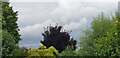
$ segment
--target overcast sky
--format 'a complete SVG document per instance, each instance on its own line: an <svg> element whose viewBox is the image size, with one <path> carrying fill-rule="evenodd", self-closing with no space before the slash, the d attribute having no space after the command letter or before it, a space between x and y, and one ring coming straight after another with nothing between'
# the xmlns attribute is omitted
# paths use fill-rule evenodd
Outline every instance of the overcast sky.
<svg viewBox="0 0 120 58"><path fill-rule="evenodd" d="M109 16L114 13L117 9L119 0L10 0L10 5L13 6L14 11L18 11L18 22L20 30L20 32L22 40L19 45L22 47L23 46L30 48L34 48L39 47L40 43L40 40L43 40L43 38L41 34L44 30L44 27L46 27L50 25L50 24L54 26L57 24L60 25L62 25L64 29L68 31L72 30L71 35L73 37L79 39L80 35L85 29L90 27L90 24L94 17L95 17L102 12L103 12L108 16Z"/></svg>

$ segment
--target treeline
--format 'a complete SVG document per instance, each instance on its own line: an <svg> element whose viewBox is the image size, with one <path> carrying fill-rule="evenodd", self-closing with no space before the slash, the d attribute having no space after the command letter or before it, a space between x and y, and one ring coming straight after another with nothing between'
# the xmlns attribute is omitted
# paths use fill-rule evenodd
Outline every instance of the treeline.
<svg viewBox="0 0 120 58"><path fill-rule="evenodd" d="M70 32L64 31L62 31L62 26L48 26L42 35L44 38L44 40L39 42L41 43L39 44L43 44L38 48L32 49L28 49L24 47L22 47L22 48L18 46L19 41L23 39L20 38L19 30L20 31L18 26L17 23L18 18L17 16L17 12L13 11L12 7L11 6L10 7L8 2L2 2L2 9L0 10L2 13L2 17L1 15L2 21L2 27L0 31L2 31L2 35L1 33L2 39L2 49L1 47L2 52L2 56L24 56L28 58L36 58L32 56L38 56L42 58L48 56L52 56L51 58L56 58L58 56L120 56L120 15L117 11L115 14L115 15L108 17L103 14L103 12L100 16L99 14L98 17L94 18L93 23L92 21L91 26L88 30L87 28L80 37L80 38L76 40L68 34L70 34ZM78 46L75 45L79 44L78 45ZM47 57L49 58L51 57Z"/></svg>
<svg viewBox="0 0 120 58"><path fill-rule="evenodd" d="M98 56L120 56L120 14L118 14L117 11L115 15L111 17L107 17L103 14L102 14L96 18L94 20L92 23L91 28L87 29L81 37L80 40L80 44L79 42L80 46L80 55L84 55L91 56L91 55Z"/></svg>

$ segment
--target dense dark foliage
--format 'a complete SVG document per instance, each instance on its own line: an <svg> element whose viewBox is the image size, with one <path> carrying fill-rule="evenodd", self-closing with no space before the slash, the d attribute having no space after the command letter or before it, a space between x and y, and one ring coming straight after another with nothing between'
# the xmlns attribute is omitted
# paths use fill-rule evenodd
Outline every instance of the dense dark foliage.
<svg viewBox="0 0 120 58"><path fill-rule="evenodd" d="M48 30L44 31L44 33L42 33L43 38L44 36L44 41L41 41L42 44L48 47L53 46L60 52L62 52L66 47L67 46L69 45L70 46L74 49L76 49L76 40L73 39L75 38L71 38L69 34L69 32L63 32L61 31L62 27L63 26L58 26L52 27L54 26L50 26L49 25Z"/></svg>
<svg viewBox="0 0 120 58"><path fill-rule="evenodd" d="M16 43L20 42L18 41L21 40L20 35L18 31L19 31L17 21L18 17L17 16L17 12L14 12L12 8L13 7L10 7L8 2L2 2L2 11L1 9L2 13L2 29L7 30L7 32L8 32L14 37L16 38L14 39Z"/></svg>

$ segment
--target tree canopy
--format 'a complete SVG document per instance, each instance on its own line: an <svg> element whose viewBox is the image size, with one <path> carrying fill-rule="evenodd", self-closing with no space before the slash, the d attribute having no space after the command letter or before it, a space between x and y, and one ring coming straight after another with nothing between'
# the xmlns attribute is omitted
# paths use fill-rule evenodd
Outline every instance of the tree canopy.
<svg viewBox="0 0 120 58"><path fill-rule="evenodd" d="M1 47L2 51L2 56L27 56L27 52L23 52L25 51L17 45L19 44L16 44L16 43L13 36L8 32L6 30L2 30L2 38L0 38L1 41L2 39L2 49Z"/></svg>
<svg viewBox="0 0 120 58"><path fill-rule="evenodd" d="M16 10L16 12L14 11L13 10L11 5L10 7L8 2L2 2L2 10L1 8L2 16L2 29L7 30L7 32L8 32L12 35L14 36L12 37L16 37L14 39L16 43L20 42L18 41L21 40L20 35L18 31L19 31L17 21L18 17L16 16L18 15Z"/></svg>
<svg viewBox="0 0 120 58"><path fill-rule="evenodd" d="M23 56L21 55L26 54L19 48L18 44L21 39L20 36L18 27L17 20L18 19L17 16L17 12L14 12L11 6L10 7L8 2L1 2L1 7L0 12L1 10L1 17L0 21L3 23L1 24L2 26L1 30L2 28L2 34L1 32L2 36L0 39L2 40L2 49L1 47L2 51L2 55L5 56Z"/></svg>
<svg viewBox="0 0 120 58"><path fill-rule="evenodd" d="M74 49L76 49L76 40L73 39L75 38L71 38L69 34L69 32L61 31L62 27L63 26L54 26L56 27L52 26L49 26L47 30L43 31L45 32L43 33L42 34L44 38L44 41L41 41L42 44L48 47L52 46L56 48L59 52L62 52L68 45L72 47Z"/></svg>
<svg viewBox="0 0 120 58"><path fill-rule="evenodd" d="M120 34L119 30L120 32L119 26L120 28L119 22L120 18L118 17L120 17L116 12L116 15L111 18L112 19L108 18L102 14L102 15L96 18L95 19L92 23L92 25L90 29L86 30L83 36L81 36L80 41L80 48L81 46L80 50L81 54L80 52L81 55L93 56L91 55L98 56L116 56L120 55L120 45L119 43L120 39L119 35L120 37L119 32Z"/></svg>

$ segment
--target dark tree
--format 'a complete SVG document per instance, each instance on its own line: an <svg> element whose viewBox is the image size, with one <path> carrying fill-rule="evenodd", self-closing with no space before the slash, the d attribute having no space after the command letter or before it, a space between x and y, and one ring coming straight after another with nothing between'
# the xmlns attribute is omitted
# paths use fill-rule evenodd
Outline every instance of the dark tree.
<svg viewBox="0 0 120 58"><path fill-rule="evenodd" d="M18 17L17 16L17 12L14 12L11 6L10 7L8 2L2 2L2 10L1 8L2 16L2 29L7 30L7 32L8 32L14 37L16 38L14 39L16 43L20 42L18 41L21 40L20 35L18 31L19 31L17 21Z"/></svg>
<svg viewBox="0 0 120 58"><path fill-rule="evenodd" d="M42 44L48 47L53 46L60 52L61 52L68 46L73 47L71 48L76 49L76 43L77 41L73 39L75 38L71 38L69 34L69 32L65 32L61 31L62 27L63 26L58 26L52 27L54 26L50 26L47 28L48 29L43 32L45 33L42 33L43 38L44 36L44 41L41 41Z"/></svg>

